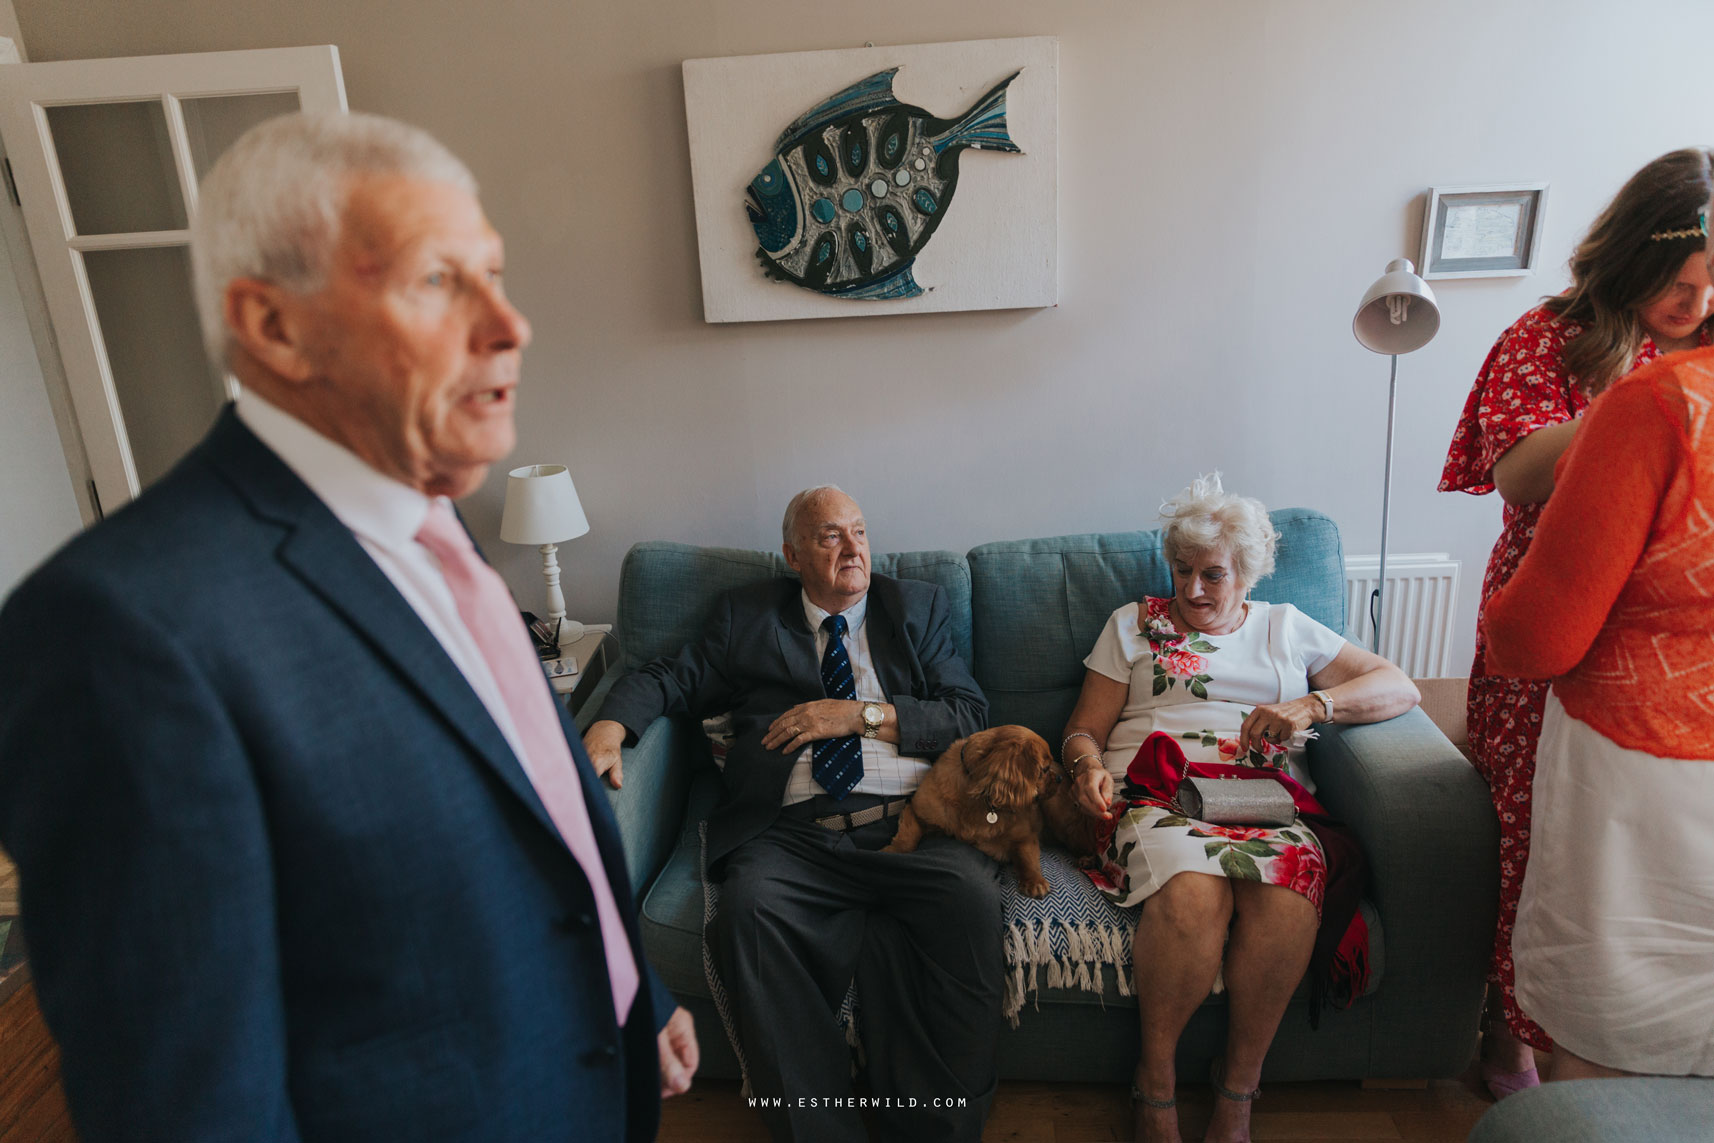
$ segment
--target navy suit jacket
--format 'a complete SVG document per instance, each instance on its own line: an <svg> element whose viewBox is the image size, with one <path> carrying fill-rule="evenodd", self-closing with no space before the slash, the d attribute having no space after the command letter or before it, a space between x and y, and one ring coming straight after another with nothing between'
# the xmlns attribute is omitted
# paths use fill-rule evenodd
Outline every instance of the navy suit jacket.
<svg viewBox="0 0 1714 1143"><path fill-rule="evenodd" d="M723 772L724 796L708 821L707 861L715 875L728 853L766 828L778 817L789 775L799 756L761 746L770 723L793 705L826 698L815 650L815 636L804 615L800 580L782 577L736 588L722 596L700 639L619 679L603 703L600 717L622 723L630 736L639 735L656 716L679 713L701 718L731 712L734 737ZM988 702L955 649L949 600L945 591L932 583L873 575L866 617L870 656L887 701L895 707L901 754L935 758L956 740L984 728Z"/></svg>
<svg viewBox="0 0 1714 1143"><path fill-rule="evenodd" d="M572 727L566 724L609 883L628 925L644 986L623 1030L615 1019L591 888L485 708L438 643L345 526L229 409L189 458L131 505L76 539L19 587L0 614L0 839L20 868L24 929L43 1012L62 1049L66 1090L83 1143L111 1140L652 1140L659 1112L656 1037L674 1002L645 962L615 820Z"/></svg>

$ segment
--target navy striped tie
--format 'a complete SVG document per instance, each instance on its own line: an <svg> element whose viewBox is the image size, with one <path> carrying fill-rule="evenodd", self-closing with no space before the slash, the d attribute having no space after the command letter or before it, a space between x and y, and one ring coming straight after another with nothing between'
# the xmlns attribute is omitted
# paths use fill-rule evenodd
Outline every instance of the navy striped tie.
<svg viewBox="0 0 1714 1143"><path fill-rule="evenodd" d="M854 734L814 743L812 773L815 780L836 800L843 800L863 776L861 737ZM843 615L832 615L823 620L822 629L828 632L827 646L821 661L820 674L826 697L833 699L855 700L857 696L853 672L843 641L848 626Z"/></svg>

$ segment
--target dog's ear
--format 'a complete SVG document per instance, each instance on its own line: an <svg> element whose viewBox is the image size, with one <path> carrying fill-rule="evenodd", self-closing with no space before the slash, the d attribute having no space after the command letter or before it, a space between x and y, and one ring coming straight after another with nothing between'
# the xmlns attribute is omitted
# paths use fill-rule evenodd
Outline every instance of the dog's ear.
<svg viewBox="0 0 1714 1143"><path fill-rule="evenodd" d="M1032 736L1027 743L1029 762L1037 776L1038 787L1050 788L1058 774L1051 747L1038 736Z"/></svg>
<svg viewBox="0 0 1714 1143"><path fill-rule="evenodd" d="M1038 791L1039 773L1033 758L1023 742L1011 738L1000 742L987 752L983 778L983 792L996 807L1021 809L1034 800Z"/></svg>
<svg viewBox="0 0 1714 1143"><path fill-rule="evenodd" d="M961 740L957 744L960 750L959 762L968 779L970 791L985 795L992 780L988 764L992 735L985 730Z"/></svg>

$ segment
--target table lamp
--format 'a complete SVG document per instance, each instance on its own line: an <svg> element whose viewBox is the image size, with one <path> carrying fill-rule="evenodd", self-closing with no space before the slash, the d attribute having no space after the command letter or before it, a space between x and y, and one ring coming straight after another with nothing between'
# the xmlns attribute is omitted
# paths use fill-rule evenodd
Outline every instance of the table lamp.
<svg viewBox="0 0 1714 1143"><path fill-rule="evenodd" d="M1376 587L1369 600L1372 625L1371 649L1379 653L1383 613L1396 400L1397 358L1427 344L1439 330L1440 316L1435 296L1408 259L1398 258L1387 264L1385 273L1366 290L1353 320L1353 335L1366 349L1391 356L1380 558Z"/></svg>
<svg viewBox="0 0 1714 1143"><path fill-rule="evenodd" d="M510 470L500 530L503 542L537 546L543 557L543 572L547 587L547 618L550 629L557 624L560 646L579 640L584 635L584 624L565 620L565 600L560 584L560 570L556 555L558 543L584 535L590 528L567 468L561 465L532 465Z"/></svg>

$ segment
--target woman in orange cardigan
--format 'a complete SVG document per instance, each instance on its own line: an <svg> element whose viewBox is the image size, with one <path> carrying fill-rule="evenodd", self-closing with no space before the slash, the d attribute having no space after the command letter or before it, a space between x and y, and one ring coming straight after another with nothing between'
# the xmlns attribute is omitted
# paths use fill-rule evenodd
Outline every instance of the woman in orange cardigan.
<svg viewBox="0 0 1714 1143"><path fill-rule="evenodd" d="M1449 451L1440 489L1480 494L1497 491L1505 502L1503 529L1488 563L1477 616L1518 567L1553 484L1554 466L1570 443L1589 402L1615 380L1665 354L1709 344L1714 295L1704 258L1706 239L1696 220L1714 190L1714 158L1706 148L1686 148L1658 157L1635 173L1594 223L1570 260L1572 287L1522 316L1497 340L1473 386ZM1467 720L1475 766L1489 785L1500 828L1500 895L1490 979L1495 989L1483 1050L1483 1076L1496 1099L1538 1082L1533 1049L1548 1049L1550 1040L1520 1007L1513 990L1512 932L1530 847L1530 796L1547 683L1508 676L1493 665L1479 628L1469 688Z"/></svg>
<svg viewBox="0 0 1714 1143"><path fill-rule="evenodd" d="M1714 808L1714 459L1714 348L1668 356L1614 385L1593 403L1556 471L1554 491L1515 578L1489 601L1484 618L1493 669L1524 678L1553 678L1536 756L1532 848L1513 939L1518 1001L1556 1042L1554 1080L1631 1073L1714 1076Z"/></svg>

